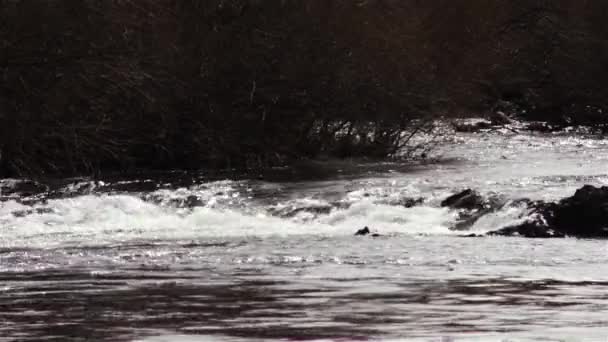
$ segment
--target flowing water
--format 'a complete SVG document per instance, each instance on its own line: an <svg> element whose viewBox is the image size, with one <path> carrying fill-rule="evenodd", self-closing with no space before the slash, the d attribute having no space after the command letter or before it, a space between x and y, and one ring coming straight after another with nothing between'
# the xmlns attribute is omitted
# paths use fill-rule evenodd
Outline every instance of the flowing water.
<svg viewBox="0 0 608 342"><path fill-rule="evenodd" d="M523 198L555 200L568 196L584 184L608 185L608 140L590 136L566 134L518 134L507 132L460 134L437 148L429 158L435 161L416 165L347 163L333 165L332 173L306 180L296 176L262 180L211 180L203 174L175 174L103 181L74 180L56 183L45 193L21 190L23 181L2 180L0 189L0 341L293 341L316 340L343 341L458 341L531 340L608 341L608 241L599 240L507 238L503 237L464 238L461 231L451 231L460 213L439 206L441 199L469 187L487 196L497 196L506 201ZM514 204L480 218L467 232L484 233L524 220L530 210ZM354 237L353 232L367 225L380 237ZM412 206L411 200L420 198L424 202Z"/></svg>

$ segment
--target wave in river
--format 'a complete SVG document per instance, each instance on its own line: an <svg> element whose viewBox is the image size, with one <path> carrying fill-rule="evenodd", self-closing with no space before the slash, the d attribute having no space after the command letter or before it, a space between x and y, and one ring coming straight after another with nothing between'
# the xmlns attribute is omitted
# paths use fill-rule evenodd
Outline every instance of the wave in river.
<svg viewBox="0 0 608 342"><path fill-rule="evenodd" d="M0 203L0 222L3 232L0 242L3 246L49 247L71 245L94 245L136 240L197 239L206 237L247 236L323 235L332 236L350 235L367 225L373 231L384 235L399 234L463 234L451 229L459 219L459 212L438 206L435 200L391 197L367 194L361 198L358 194L348 193L341 199L334 201L316 198L308 198L277 200L270 204L254 201L237 190L238 182L233 186L224 181L211 186L165 190L145 194L91 194L72 197L43 200L30 205L11 200ZM471 227L471 231L481 233L514 223L526 217L527 206L508 206L484 216Z"/></svg>

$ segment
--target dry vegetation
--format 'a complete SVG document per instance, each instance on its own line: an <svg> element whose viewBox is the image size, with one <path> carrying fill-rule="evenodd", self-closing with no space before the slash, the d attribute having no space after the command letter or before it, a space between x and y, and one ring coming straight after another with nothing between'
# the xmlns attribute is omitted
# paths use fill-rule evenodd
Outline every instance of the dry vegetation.
<svg viewBox="0 0 608 342"><path fill-rule="evenodd" d="M64 0L0 0L0 175L71 174L138 169L199 168L253 168L287 163L295 159L325 155L341 157L359 156L386 157L402 145L402 132L441 113L486 114L501 99L515 103L528 117L578 123L604 123L608 96L604 81L608 80L607 1L515 0L365 0Z"/></svg>

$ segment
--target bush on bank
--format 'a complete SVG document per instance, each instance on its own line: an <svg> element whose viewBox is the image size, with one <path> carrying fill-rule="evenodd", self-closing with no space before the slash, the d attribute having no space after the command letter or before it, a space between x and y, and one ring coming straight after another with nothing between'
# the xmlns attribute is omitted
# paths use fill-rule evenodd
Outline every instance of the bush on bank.
<svg viewBox="0 0 608 342"><path fill-rule="evenodd" d="M608 10L606 2L441 0L427 2L411 0L308 0L170 0L148 1L120 0L0 0L0 175L81 174L139 169L201 168L253 168L287 164L296 159L322 156L349 157L355 156L386 157L405 145L404 131L415 131L441 113L488 113L499 100L515 103L531 118L594 123L605 122L606 90L602 83L608 76L603 58L608 52L604 15Z"/></svg>

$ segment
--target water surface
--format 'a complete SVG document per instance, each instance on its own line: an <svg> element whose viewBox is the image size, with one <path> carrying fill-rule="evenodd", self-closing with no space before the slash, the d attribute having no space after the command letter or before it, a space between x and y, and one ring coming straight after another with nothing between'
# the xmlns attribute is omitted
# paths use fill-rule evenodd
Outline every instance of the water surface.
<svg viewBox="0 0 608 342"><path fill-rule="evenodd" d="M344 163L335 169L335 174L314 180L208 180L202 175L187 174L162 180L157 177L92 182L86 179L67 182L48 194L14 194L9 190L18 186L19 180L1 180L0 207L0 341L231 341L370 340L374 341L525 340L605 341L608 337L608 243L602 240L502 238L462 238L461 233L450 229L458 219L458 212L439 207L440 200L467 187L507 201L523 198L553 200L568 196L583 184L608 185L608 141L592 136L521 134L502 132L458 135L428 156L435 161L413 165ZM526 219L528 208L508 206L477 221L470 230L479 234ZM352 236L363 225L383 235L377 238ZM423 198L423 204L409 207L408 200Z"/></svg>

